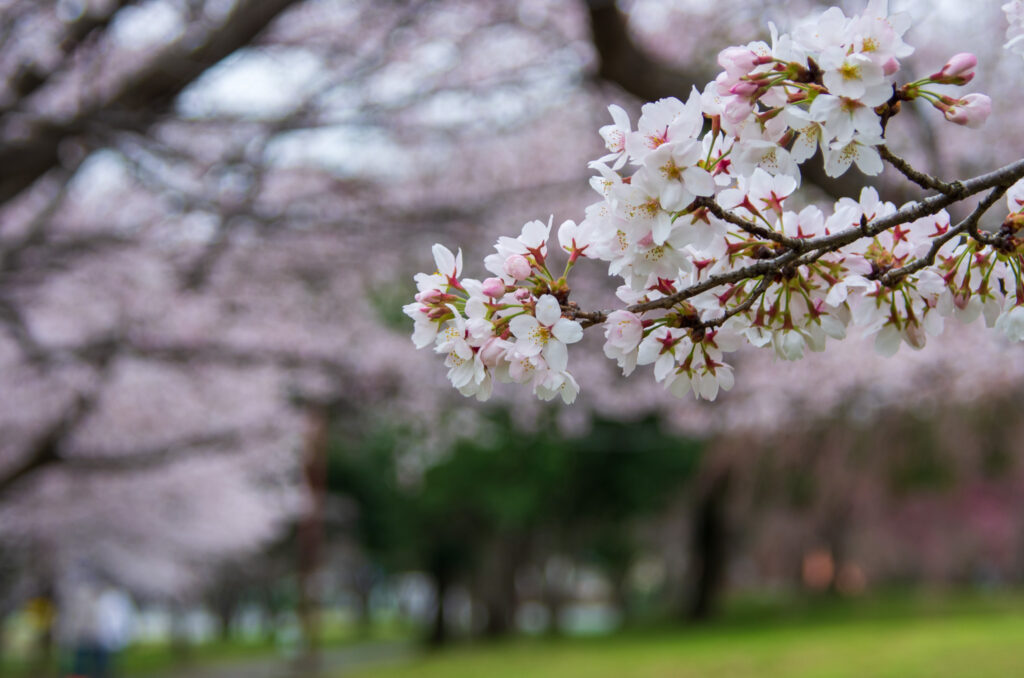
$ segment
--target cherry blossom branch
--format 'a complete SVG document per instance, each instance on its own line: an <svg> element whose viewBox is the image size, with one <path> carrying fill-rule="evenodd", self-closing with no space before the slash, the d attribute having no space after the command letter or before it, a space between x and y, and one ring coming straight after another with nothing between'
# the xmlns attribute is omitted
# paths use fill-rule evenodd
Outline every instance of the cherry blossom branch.
<svg viewBox="0 0 1024 678"><path fill-rule="evenodd" d="M954 192L928 197L905 207L888 216L830 235L800 241L802 251L792 249L779 256L724 273L710 276L707 280L661 298L629 306L626 310L638 314L653 310L670 308L680 302L722 285L782 271L787 265L799 266L812 263L828 252L832 252L863 237L873 237L896 226L935 214L954 203L993 187L1001 187L1003 192L1016 181L1024 176L1024 160L1019 160L994 171L960 182ZM576 309L571 311L574 317L586 320L585 326L603 323L611 310L583 311Z"/></svg>
<svg viewBox="0 0 1024 678"><path fill-rule="evenodd" d="M898 58L914 51L902 39L906 17L890 22L872 2L861 16L848 19L838 7L808 20L786 40L727 47L717 57L724 70L702 92L693 87L685 103L671 96L645 105L635 128L626 110L610 105L611 123L598 129L608 153L589 164L600 173L590 184L602 197L579 223L565 220L558 229L558 244L571 258L557 282L546 265L553 222L529 221L517 238L500 237L484 263L493 278L462 280L462 257L438 242L432 249L437 272L416 274L417 295L402 311L414 321L413 343L444 355L450 381L464 395L488 400L495 380L529 384L540 399L573 402L580 388L568 369L568 346L581 340L584 326L604 325L604 352L628 375L639 365L653 365L655 379L679 397L688 392L710 401L734 384L732 369L722 358L742 345L771 346L780 358L797 361L808 349L822 351L828 339L843 339L850 323L866 327L878 351L889 356L904 342L919 349L944 318L964 311L969 301L1001 304L995 326L1013 340L1024 341L1024 286L1018 241L1010 235L1024 224L1024 180L1024 160L967 180L949 183L918 170L884 146L886 124L904 101L924 100L952 123L977 129L991 115L991 98L979 92L953 97L932 86L963 85L973 79L977 58L969 53L954 54L936 73L897 85ZM830 216L814 205L793 212L782 205L801 183L801 165L819 152L829 176L842 176L855 164L863 175L877 176L887 162L929 194L900 208L865 185L856 199L840 198ZM628 305L614 310L586 311L570 300L566 277L580 256L609 262L609 274L624 279L617 295ZM942 247L961 234L968 234L930 275L899 289L879 289L877 280L890 285L936 261ZM979 218L1005 193L1010 213L997 237L978 231ZM947 207L992 189L970 216L951 228ZM866 50L860 26L885 25ZM641 317L657 308L666 312L657 317ZM777 47L790 41L804 51ZM998 247L997 257L981 249Z"/></svg>

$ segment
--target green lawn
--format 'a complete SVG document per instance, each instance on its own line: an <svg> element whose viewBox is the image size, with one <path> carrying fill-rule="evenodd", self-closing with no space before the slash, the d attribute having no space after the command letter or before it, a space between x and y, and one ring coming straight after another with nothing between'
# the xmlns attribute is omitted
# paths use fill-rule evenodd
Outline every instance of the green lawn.
<svg viewBox="0 0 1024 678"><path fill-rule="evenodd" d="M547 677L628 678L972 678L1024 676L1024 607L1013 611L970 611L934 616L905 617L901 615L849 619L787 620L766 624L735 624L699 629L624 634L606 638L561 640L513 641L505 644L470 646L430 655L411 663L344 674L356 678L460 678Z"/></svg>

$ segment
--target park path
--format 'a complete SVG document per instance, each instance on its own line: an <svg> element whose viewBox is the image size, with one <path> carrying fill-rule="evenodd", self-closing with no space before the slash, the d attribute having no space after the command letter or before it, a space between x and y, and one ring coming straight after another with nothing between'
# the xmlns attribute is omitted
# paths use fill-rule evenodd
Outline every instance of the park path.
<svg viewBox="0 0 1024 678"><path fill-rule="evenodd" d="M373 666L405 661L413 657L417 646L411 642L378 642L322 651L319 668L314 672L298 670L293 660L281 657L273 657L203 666L186 667L171 672L159 674L156 678L331 678L344 675L347 669Z"/></svg>

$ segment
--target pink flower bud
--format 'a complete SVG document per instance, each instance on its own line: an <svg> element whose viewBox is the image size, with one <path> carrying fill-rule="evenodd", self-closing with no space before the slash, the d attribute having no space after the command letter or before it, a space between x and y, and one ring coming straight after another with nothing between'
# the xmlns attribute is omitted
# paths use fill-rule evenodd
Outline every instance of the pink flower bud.
<svg viewBox="0 0 1024 678"><path fill-rule="evenodd" d="M895 74L899 70L901 65L897 59L891 56L882 66L884 76L889 76Z"/></svg>
<svg viewBox="0 0 1024 678"><path fill-rule="evenodd" d="M973 70L977 64L977 59L975 55L971 53L959 53L951 57L939 72L931 76L932 80L948 82L952 84L964 84L974 76Z"/></svg>
<svg viewBox="0 0 1024 678"><path fill-rule="evenodd" d="M718 56L718 63L723 68L733 77L740 77L747 74L754 68L757 63L757 55L753 53L749 48L734 46L725 49L720 52Z"/></svg>
<svg viewBox="0 0 1024 678"><path fill-rule="evenodd" d="M431 304L439 302L443 295L441 291L437 289L431 289L421 292L415 295L415 301L425 304Z"/></svg>
<svg viewBox="0 0 1024 678"><path fill-rule="evenodd" d="M991 113L991 99L983 94L973 93L965 96L954 105L945 111L945 116L949 121L975 129L982 126Z"/></svg>
<svg viewBox="0 0 1024 678"><path fill-rule="evenodd" d="M531 299L532 295L530 291L524 288L521 288L516 291L514 295L516 300L521 303L525 303Z"/></svg>
<svg viewBox="0 0 1024 678"><path fill-rule="evenodd" d="M506 286L504 281L501 279L496 277L492 277L484 280L481 287L483 294L494 299L499 298L504 295Z"/></svg>
<svg viewBox="0 0 1024 678"><path fill-rule="evenodd" d="M523 255L513 254L506 259L503 267L505 272L516 280L523 280L530 276L532 269L530 262Z"/></svg>
<svg viewBox="0 0 1024 678"><path fill-rule="evenodd" d="M744 97L751 97L759 88L757 83L747 80L741 80L741 81L732 86L729 90L730 94L738 95Z"/></svg>

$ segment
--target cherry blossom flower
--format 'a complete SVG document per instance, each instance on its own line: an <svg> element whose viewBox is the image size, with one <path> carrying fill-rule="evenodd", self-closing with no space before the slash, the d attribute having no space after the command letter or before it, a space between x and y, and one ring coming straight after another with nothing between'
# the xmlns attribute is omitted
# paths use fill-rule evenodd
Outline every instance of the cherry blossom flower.
<svg viewBox="0 0 1024 678"><path fill-rule="evenodd" d="M558 302L553 295L543 295L537 301L534 315L526 314L515 316L509 323L510 330L517 339L515 350L524 356L542 355L552 371L559 372L565 371L568 361L568 354L566 345L580 341L583 331L579 323L562 317Z"/></svg>
<svg viewBox="0 0 1024 678"><path fill-rule="evenodd" d="M611 169L620 170L627 160L626 145L626 137L632 132L628 114L620 106L612 104L608 108L613 120L613 124L601 127L599 133L604 140L609 153L597 161L603 163L614 161Z"/></svg>
<svg viewBox="0 0 1024 678"><path fill-rule="evenodd" d="M604 352L607 357L616 360L624 375L629 375L636 368L638 347L643 337L644 330L641 318L637 315L625 310L616 310L611 313L605 323L605 337Z"/></svg>
<svg viewBox="0 0 1024 678"><path fill-rule="evenodd" d="M977 129L982 126L988 118L992 111L991 100L988 96L978 93L972 93L964 96L944 111L946 119L957 124Z"/></svg>

